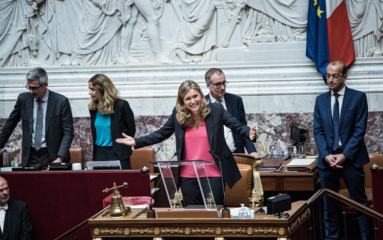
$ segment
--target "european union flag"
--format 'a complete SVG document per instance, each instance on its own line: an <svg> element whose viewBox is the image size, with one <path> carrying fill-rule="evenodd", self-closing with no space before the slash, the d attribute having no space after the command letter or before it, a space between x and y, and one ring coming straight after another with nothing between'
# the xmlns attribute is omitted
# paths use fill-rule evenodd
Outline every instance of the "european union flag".
<svg viewBox="0 0 383 240"><path fill-rule="evenodd" d="M327 28L326 7L326 0L309 0L308 22L307 25L307 37L306 56L316 63L318 72L325 76L326 73L326 68L329 62L328 36Z"/></svg>
<svg viewBox="0 0 383 240"><path fill-rule="evenodd" d="M346 5L344 0L334 0L328 1L326 6L326 0L309 0L309 7L307 31L307 41L306 56L316 63L318 72L322 74L326 83L326 80L324 76L326 73L326 68L329 63L336 60L344 62L347 67L355 60L355 54Z"/></svg>

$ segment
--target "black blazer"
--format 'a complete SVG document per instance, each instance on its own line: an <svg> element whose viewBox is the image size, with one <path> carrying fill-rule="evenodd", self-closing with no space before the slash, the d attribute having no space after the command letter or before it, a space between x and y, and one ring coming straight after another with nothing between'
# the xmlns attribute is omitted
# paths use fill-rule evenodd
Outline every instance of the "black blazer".
<svg viewBox="0 0 383 240"><path fill-rule="evenodd" d="M222 165L223 178L231 189L234 185L241 177L239 170L232 154L226 143L224 135L223 124L245 138L249 138L250 128L242 124L226 111L221 104L208 104L212 112L205 118L206 127L211 151L220 158ZM161 142L168 138L175 132L177 155L178 160L182 160L184 146L185 130L186 128L179 124L176 118L177 111L174 109L171 115L163 127L156 131L146 136L138 138L135 138L136 144L136 148L138 148L154 144ZM218 167L220 166L217 158L213 156Z"/></svg>
<svg viewBox="0 0 383 240"><path fill-rule="evenodd" d="M5 240L23 240L32 239L32 225L30 221L30 217L27 204L25 202L9 198L8 203L8 209L6 213L4 225L4 229L0 236L0 239Z"/></svg>
<svg viewBox="0 0 383 240"><path fill-rule="evenodd" d="M74 136L73 119L69 100L64 96L49 90L49 95L46 116L45 135L48 152L51 161L56 160L58 156L64 157L63 162L70 162L70 157L69 150ZM0 135L0 148L3 148L20 120L22 120L23 137L22 144L22 166L25 167L29 159L30 150L32 141L33 123L33 117L34 99L30 93L26 92L19 95L15 106L4 126Z"/></svg>
<svg viewBox="0 0 383 240"><path fill-rule="evenodd" d="M225 93L224 97L227 109L227 111L243 124L247 126L245 111L242 98L236 95L228 93ZM248 138L243 138L239 135L233 132L232 133L237 153L245 153L245 146L246 148L248 153L255 152L257 152L253 142ZM208 93L205 97L207 100L211 100L209 95Z"/></svg>
<svg viewBox="0 0 383 240"><path fill-rule="evenodd" d="M117 144L116 141L117 138L123 138L122 133L124 133L132 137L134 137L136 130L134 118L134 115L132 111L128 102L121 99L117 99L114 104L113 108L114 112L111 116L111 131L113 146L113 150L119 158L119 160L126 160L131 156L132 152L131 147L123 144ZM95 122L97 114L97 111L90 111L91 121L91 126L93 141L93 154L94 150L95 142L97 137L96 135Z"/></svg>

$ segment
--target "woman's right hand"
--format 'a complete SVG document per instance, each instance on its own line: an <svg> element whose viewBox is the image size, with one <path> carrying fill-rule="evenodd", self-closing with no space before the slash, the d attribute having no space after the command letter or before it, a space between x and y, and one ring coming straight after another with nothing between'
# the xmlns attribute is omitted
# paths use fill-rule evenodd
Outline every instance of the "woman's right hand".
<svg viewBox="0 0 383 240"><path fill-rule="evenodd" d="M125 137L124 138L120 138L116 139L116 142L122 144L124 144L130 146L135 146L136 144L135 140L133 140L135 139L129 136L124 133L121 134Z"/></svg>

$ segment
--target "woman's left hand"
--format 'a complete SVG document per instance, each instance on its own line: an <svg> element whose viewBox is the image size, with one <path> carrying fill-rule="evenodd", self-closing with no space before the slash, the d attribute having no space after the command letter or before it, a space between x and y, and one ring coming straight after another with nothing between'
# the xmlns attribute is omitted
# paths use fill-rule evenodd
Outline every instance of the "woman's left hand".
<svg viewBox="0 0 383 240"><path fill-rule="evenodd" d="M253 126L250 131L249 134L249 136L250 140L254 140L256 136L256 126Z"/></svg>

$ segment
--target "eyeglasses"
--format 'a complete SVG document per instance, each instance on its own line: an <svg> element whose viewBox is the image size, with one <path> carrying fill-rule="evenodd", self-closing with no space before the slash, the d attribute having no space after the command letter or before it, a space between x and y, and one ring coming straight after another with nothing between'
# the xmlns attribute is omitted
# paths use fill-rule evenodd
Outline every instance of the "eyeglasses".
<svg viewBox="0 0 383 240"><path fill-rule="evenodd" d="M209 82L209 84L213 85L217 88L221 88L222 86L227 87L225 86L229 83L226 81L218 83L212 84L214 83Z"/></svg>
<svg viewBox="0 0 383 240"><path fill-rule="evenodd" d="M35 94L38 90L42 85L41 85L38 87L29 87L27 83L25 86L26 89L30 91L30 90L34 90L33 91Z"/></svg>
<svg viewBox="0 0 383 240"><path fill-rule="evenodd" d="M334 75L328 74L327 74L325 75L326 79L330 79L331 77L335 79L336 80L337 80L344 75L336 74L332 74Z"/></svg>

